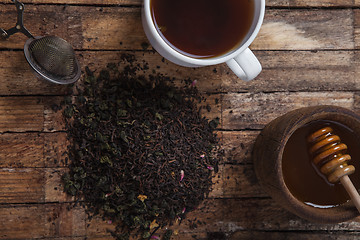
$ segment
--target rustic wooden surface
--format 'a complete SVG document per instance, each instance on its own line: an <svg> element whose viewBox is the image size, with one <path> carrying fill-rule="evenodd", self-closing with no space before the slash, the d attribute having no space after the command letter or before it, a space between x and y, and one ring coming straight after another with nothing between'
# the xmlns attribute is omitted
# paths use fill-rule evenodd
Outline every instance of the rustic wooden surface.
<svg viewBox="0 0 360 240"><path fill-rule="evenodd" d="M251 157L252 146L261 129L271 120L291 110L305 106L328 104L346 107L360 114L360 0L278 0L268 1L264 23L258 36L251 46L263 66L263 71L255 80L246 83L238 79L224 64L196 69L180 67L162 59L151 47L142 48L147 41L142 29L140 14L142 0L22 0L26 5L24 24L35 35L56 35L69 41L74 47L81 64L95 70L105 67L108 62L117 62L124 51L134 53L141 64L144 60L149 64L150 70L141 74L151 74L152 69L179 80L190 77L197 80L197 86L203 92L209 94L208 101L213 108L208 117L220 116L221 123L218 130L222 145L226 152L226 158L214 180L214 188L208 199L179 226L173 226L177 233L172 239L345 239L358 239L360 235L360 219L333 225L323 225L307 222L285 211L264 192L257 182ZM54 239L58 240L73 239L111 239L105 229L114 227L100 219L88 221L83 209L78 207L67 210L73 200L62 192L60 177L67 167L66 148L67 143L64 123L59 112L54 111L52 106L60 102L63 96L69 94L69 88L46 83L35 78L24 58L22 50L26 37L18 33L5 41L0 41L0 239ZM14 26L16 18L15 8L10 0L0 0L0 27L5 29Z"/></svg>

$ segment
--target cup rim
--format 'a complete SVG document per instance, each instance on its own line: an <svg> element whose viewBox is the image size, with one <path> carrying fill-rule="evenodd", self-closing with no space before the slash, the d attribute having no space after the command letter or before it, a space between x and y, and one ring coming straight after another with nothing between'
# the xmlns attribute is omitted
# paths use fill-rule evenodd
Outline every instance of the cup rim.
<svg viewBox="0 0 360 240"><path fill-rule="evenodd" d="M258 18L254 29L251 34L247 37L246 41L241 44L240 46L229 52L219 56L207 58L200 59L187 56L177 51L168 44L159 33L156 28L151 15L150 4L150 0L143 0L143 15L151 33L158 43L160 43L163 48L174 57L184 62L195 65L212 65L222 63L234 58L247 48L248 48L255 38L260 30L264 18L265 12L265 0L258 0L260 4L258 10L255 10L255 16L258 16Z"/></svg>

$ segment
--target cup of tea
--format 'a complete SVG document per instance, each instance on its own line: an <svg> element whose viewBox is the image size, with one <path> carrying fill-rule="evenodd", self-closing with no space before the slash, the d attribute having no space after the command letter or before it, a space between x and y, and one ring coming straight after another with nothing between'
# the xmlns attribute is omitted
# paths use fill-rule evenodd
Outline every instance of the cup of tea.
<svg viewBox="0 0 360 240"><path fill-rule="evenodd" d="M226 63L235 74L241 79L246 81L254 79L262 70L261 64L253 53L248 47L254 40L259 31L264 18L265 8L265 0L149 0L144 0L142 8L142 22L145 33L153 47L166 59L179 65L189 67L199 67Z"/></svg>

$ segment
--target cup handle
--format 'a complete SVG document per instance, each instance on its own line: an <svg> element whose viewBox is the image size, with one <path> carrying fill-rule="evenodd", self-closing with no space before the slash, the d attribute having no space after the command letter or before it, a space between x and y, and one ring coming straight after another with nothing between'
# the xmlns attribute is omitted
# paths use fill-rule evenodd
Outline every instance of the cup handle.
<svg viewBox="0 0 360 240"><path fill-rule="evenodd" d="M230 69L241 79L245 81L249 81L253 79L261 72L262 68L261 64L253 53L249 48L246 48L246 49L234 58L229 60L226 62Z"/></svg>

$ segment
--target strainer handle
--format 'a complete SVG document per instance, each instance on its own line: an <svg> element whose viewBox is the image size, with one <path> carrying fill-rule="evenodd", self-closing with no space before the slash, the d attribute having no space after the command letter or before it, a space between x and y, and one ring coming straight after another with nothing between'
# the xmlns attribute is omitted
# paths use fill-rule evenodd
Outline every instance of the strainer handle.
<svg viewBox="0 0 360 240"><path fill-rule="evenodd" d="M5 30L0 28L0 33L2 38L5 39L9 38L12 35L18 32L20 32L30 38L34 38L32 34L24 27L23 20L23 13L25 8L23 3L20 2L16 0L13 0L11 1L15 3L17 10L17 22L15 27L8 29L10 30Z"/></svg>

